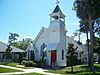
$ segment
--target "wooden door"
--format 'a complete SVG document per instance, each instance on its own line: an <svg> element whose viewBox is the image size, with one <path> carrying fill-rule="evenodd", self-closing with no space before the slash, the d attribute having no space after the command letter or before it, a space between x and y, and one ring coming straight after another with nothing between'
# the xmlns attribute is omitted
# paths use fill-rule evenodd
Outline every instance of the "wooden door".
<svg viewBox="0 0 100 75"><path fill-rule="evenodd" d="M56 49L55 51L51 51L51 65L55 65L56 63L56 58L57 54L56 53Z"/></svg>

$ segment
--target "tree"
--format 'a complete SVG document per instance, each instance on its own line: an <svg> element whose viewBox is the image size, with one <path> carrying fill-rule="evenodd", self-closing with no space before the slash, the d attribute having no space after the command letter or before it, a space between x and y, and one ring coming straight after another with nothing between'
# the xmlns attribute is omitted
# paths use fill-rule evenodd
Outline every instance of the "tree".
<svg viewBox="0 0 100 75"><path fill-rule="evenodd" d="M6 59L9 63L9 61L12 57L12 53L11 55L12 47L11 49L10 45L7 45L6 54Z"/></svg>
<svg viewBox="0 0 100 75"><path fill-rule="evenodd" d="M23 61L23 53L19 53L19 63L21 66L21 62Z"/></svg>
<svg viewBox="0 0 100 75"><path fill-rule="evenodd" d="M12 54L11 53L12 49L11 46L14 41L18 39L15 38L20 36L19 35L15 33L10 33L9 39L8 42L10 44L7 45L6 52L6 58L8 62L11 58L12 60Z"/></svg>
<svg viewBox="0 0 100 75"><path fill-rule="evenodd" d="M74 67L77 63L78 59L77 60L78 56L78 53L76 51L78 47L76 47L75 49L74 44L68 43L68 47L67 51L68 49L67 53L67 57L66 55L67 59L67 66L71 66L71 72L73 72L73 65ZM73 61L74 61L74 62L73 63Z"/></svg>
<svg viewBox="0 0 100 75"><path fill-rule="evenodd" d="M26 50L28 46L30 43L31 42L20 41L22 42L16 42L12 43L12 46L16 47L23 50Z"/></svg>
<svg viewBox="0 0 100 75"><path fill-rule="evenodd" d="M16 33L8 33L10 34L8 42L11 46L13 42L14 44L14 42L18 39L16 38L20 36Z"/></svg>
<svg viewBox="0 0 100 75"><path fill-rule="evenodd" d="M86 33L87 39L86 43L87 41L87 44L88 56L88 58L89 59L89 35L88 37L89 29L89 25L88 21L82 20L80 22L79 28L80 27L79 31L85 33ZM88 65L89 64L89 60L88 61Z"/></svg>
<svg viewBox="0 0 100 75"><path fill-rule="evenodd" d="M89 61L90 59L89 64L90 62L89 66L90 70L94 72L93 63L93 24L92 24L94 19L100 18L100 9L99 11L100 5L100 0L75 0L74 5L75 8L74 8L76 11L77 15L81 20L85 20L89 22L89 26L90 36L91 41L90 39L91 47L89 53Z"/></svg>
<svg viewBox="0 0 100 75"><path fill-rule="evenodd" d="M94 45L94 52L99 54L99 58L98 62L100 63L100 38L96 37L96 39Z"/></svg>
<svg viewBox="0 0 100 75"><path fill-rule="evenodd" d="M100 18L97 18L94 23L94 32L97 33L97 36L98 34L100 38Z"/></svg>
<svg viewBox="0 0 100 75"><path fill-rule="evenodd" d="M81 21L80 22L79 28L80 27L79 31L85 33L86 33L87 39L87 43L88 55L88 59L89 57L89 41L90 41L88 36L89 30L89 25L88 21L83 20ZM99 36L100 34L100 19L96 19L98 20L94 20L93 24L94 22L94 27L93 31L94 31L94 36L95 34L96 32ZM94 45L95 43L95 38L96 40L95 35L94 37ZM89 61L88 62L89 64Z"/></svg>

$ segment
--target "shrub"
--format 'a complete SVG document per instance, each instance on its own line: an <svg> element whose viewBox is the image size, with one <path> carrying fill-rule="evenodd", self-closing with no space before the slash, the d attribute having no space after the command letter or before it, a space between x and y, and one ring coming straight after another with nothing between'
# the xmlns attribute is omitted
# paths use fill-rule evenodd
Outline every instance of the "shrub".
<svg viewBox="0 0 100 75"><path fill-rule="evenodd" d="M26 66L24 67L36 67L38 65L32 61L27 61L23 60L22 63L24 65Z"/></svg>
<svg viewBox="0 0 100 75"><path fill-rule="evenodd" d="M41 67L39 68L44 67L46 66L46 61L44 60L42 61L37 61L36 64L37 62L37 67Z"/></svg>
<svg viewBox="0 0 100 75"><path fill-rule="evenodd" d="M24 59L21 63L23 66L25 64L25 60Z"/></svg>
<svg viewBox="0 0 100 75"><path fill-rule="evenodd" d="M26 66L24 67L32 67L33 65L33 61L26 61L24 65Z"/></svg>

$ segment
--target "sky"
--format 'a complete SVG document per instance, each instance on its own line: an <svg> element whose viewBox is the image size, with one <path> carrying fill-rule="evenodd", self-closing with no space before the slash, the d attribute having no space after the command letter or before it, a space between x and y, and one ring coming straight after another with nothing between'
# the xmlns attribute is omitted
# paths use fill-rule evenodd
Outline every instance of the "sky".
<svg viewBox="0 0 100 75"><path fill-rule="evenodd" d="M6 42L6 44L9 36L9 32L15 33L19 34L19 36L18 40L22 40L24 38L29 37L33 39L34 39L42 27L49 27L50 22L50 18L49 14L52 13L52 12L56 6L56 4L55 4L57 0L0 0L0 41ZM73 35L74 32L79 29L79 20L76 15L76 12L72 10L73 6L73 4L75 0L59 0L59 5L62 11L66 16L65 22L67 31L68 31L66 35L70 36ZM85 37L83 34L81 37L81 40L84 44L85 42ZM78 40L78 37L74 38L77 40Z"/></svg>

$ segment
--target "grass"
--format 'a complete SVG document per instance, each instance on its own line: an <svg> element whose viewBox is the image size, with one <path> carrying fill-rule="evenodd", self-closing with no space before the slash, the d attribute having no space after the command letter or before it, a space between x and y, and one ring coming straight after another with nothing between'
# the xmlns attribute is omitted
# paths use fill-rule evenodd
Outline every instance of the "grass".
<svg viewBox="0 0 100 75"><path fill-rule="evenodd" d="M5 64L3 65L14 67L18 67L16 65L18 64L15 63L7 63L9 64Z"/></svg>
<svg viewBox="0 0 100 75"><path fill-rule="evenodd" d="M12 63L2 63L1 65L9 66L14 67L16 67L17 63L14 63L10 62Z"/></svg>
<svg viewBox="0 0 100 75"><path fill-rule="evenodd" d="M2 65L14 67L26 69L34 68L32 67L25 67L17 66L17 63L9 63L7 64L2 64Z"/></svg>
<svg viewBox="0 0 100 75"><path fill-rule="evenodd" d="M6 68L1 68L0 66L0 73L4 73L11 72L19 72L19 70L10 69Z"/></svg>
<svg viewBox="0 0 100 75"><path fill-rule="evenodd" d="M57 69L50 69L48 72L60 74L65 75L100 75L100 64L94 64L94 67L95 73L90 72L88 69L87 65L80 65L74 66L74 72L72 73L69 71L71 70L70 67ZM0 69L0 73L3 72L1 73L6 72L16 72L16 70L9 69L1 68ZM5 65L15 67L19 67L15 65L17 64L15 63L11 63L7 64L3 64ZM44 75L42 74L34 73L31 73L27 74L19 74L22 75ZM28 67L24 67L25 69Z"/></svg>
<svg viewBox="0 0 100 75"><path fill-rule="evenodd" d="M100 75L100 64L94 64L95 73L89 72L87 65L82 65L74 66L74 72L72 73L69 71L71 70L70 67L65 68L56 70L49 70L48 72L54 73L58 73L64 75Z"/></svg>
<svg viewBox="0 0 100 75"><path fill-rule="evenodd" d="M20 75L44 75L46 74L34 73L29 73L25 74L17 74Z"/></svg>

